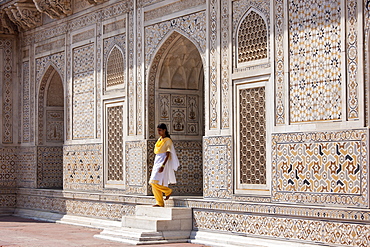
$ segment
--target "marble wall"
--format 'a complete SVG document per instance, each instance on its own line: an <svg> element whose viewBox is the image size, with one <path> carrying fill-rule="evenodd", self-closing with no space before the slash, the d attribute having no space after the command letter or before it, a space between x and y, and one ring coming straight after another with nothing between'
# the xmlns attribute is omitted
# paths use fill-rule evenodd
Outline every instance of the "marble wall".
<svg viewBox="0 0 370 247"><path fill-rule="evenodd" d="M22 32L18 39L0 36L1 125L0 168L0 208L22 208L117 220L123 215L132 215L135 203L152 203L151 191L148 181L154 158L153 149L158 121L159 111L192 112L185 106L171 108L166 100L180 97L166 88L167 82L161 81L160 74L168 73L170 66L161 66L169 59L180 59L166 55L176 53L181 42L197 53L196 64L203 67L197 97L199 117L185 124L190 126L183 136L173 139L182 166L176 174L178 182L174 187L176 195L202 196L207 200L179 201L178 206L194 207L194 229L325 244L352 246L369 246L368 136L369 100L368 48L370 15L366 2L330 0L315 1L281 0L195 0L174 1L160 0L112 1L91 5L86 0L69 6L74 10L59 20L45 19L41 25ZM54 118L60 128L56 134L64 139L64 147L52 144L50 124L46 109L57 110L47 105L47 89L54 75L59 77L65 111ZM238 100L241 90L260 88L258 99L251 105L248 93ZM249 152L261 154L257 162ZM183 98L191 99L191 93L182 93ZM49 187L64 188L60 191L44 189ZM172 81L171 73L162 77ZM184 68L182 61L177 61L178 67ZM119 170L109 174L108 169Z"/></svg>

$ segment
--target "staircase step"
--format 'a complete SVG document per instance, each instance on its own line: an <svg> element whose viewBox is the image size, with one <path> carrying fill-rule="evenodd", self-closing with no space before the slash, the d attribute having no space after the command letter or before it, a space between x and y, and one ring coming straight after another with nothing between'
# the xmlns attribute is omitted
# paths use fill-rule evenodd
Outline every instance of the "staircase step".
<svg viewBox="0 0 370 247"><path fill-rule="evenodd" d="M152 217L138 216L126 216L122 218L122 227L142 229L156 231L170 231L189 230L189 232L192 228L192 220L191 218L187 219L178 219L174 220L164 219L160 219Z"/></svg>
<svg viewBox="0 0 370 247"><path fill-rule="evenodd" d="M144 206L136 206L135 216L126 216L122 217L121 227L110 227L106 228L99 234L94 237L115 241L137 245L148 244L177 243L184 243L188 241L192 227L192 210L189 208L160 207Z"/></svg>
<svg viewBox="0 0 370 247"><path fill-rule="evenodd" d="M155 241L162 240L164 239L162 233L158 232L149 231L138 229L119 227L115 228L107 228L103 230L100 234L101 235L110 236L118 238L122 238L131 240L140 241Z"/></svg>
<svg viewBox="0 0 370 247"><path fill-rule="evenodd" d="M121 225L121 222L117 221L108 220L102 219L97 219L80 216L66 215L65 215L59 220L54 221L58 223L74 225L87 227L98 228L102 229L106 227L119 226Z"/></svg>
<svg viewBox="0 0 370 247"><path fill-rule="evenodd" d="M175 219L191 219L192 217L192 212L191 208L179 207L155 207L144 205L137 205L136 208L135 215L138 216L142 216L155 218L168 219L172 220Z"/></svg>
<svg viewBox="0 0 370 247"><path fill-rule="evenodd" d="M116 227L108 228L103 230L100 234L94 236L94 237L107 240L125 243L128 243L134 245L154 244L173 243L183 243L188 242L189 234L184 233L183 231L177 232L173 231L167 232L154 232L146 230L136 229L132 228Z"/></svg>

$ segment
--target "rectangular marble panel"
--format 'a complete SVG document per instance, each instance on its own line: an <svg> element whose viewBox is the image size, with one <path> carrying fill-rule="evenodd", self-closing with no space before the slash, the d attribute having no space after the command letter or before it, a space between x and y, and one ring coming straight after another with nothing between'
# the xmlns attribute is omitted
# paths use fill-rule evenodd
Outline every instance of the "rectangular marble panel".
<svg viewBox="0 0 370 247"><path fill-rule="evenodd" d="M278 202L303 203L343 206L367 207L369 203L368 196L368 162L367 158L368 152L368 130L348 130L346 131L314 132L302 133L277 134L273 135L272 147L273 153L272 157L273 201Z"/></svg>
<svg viewBox="0 0 370 247"><path fill-rule="evenodd" d="M231 198L232 194L232 164L233 164L231 155L232 149L230 136L220 136L218 137L204 137L203 143L204 151L204 184L203 193L204 197L213 198Z"/></svg>

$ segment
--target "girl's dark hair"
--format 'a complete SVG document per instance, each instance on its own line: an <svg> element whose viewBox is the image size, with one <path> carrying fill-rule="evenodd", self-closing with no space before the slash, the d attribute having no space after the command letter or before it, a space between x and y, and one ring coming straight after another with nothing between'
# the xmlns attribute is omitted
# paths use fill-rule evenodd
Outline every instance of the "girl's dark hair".
<svg viewBox="0 0 370 247"><path fill-rule="evenodd" d="M167 128L166 124L162 123L158 125L157 128L165 130L165 133L166 137L171 138Z"/></svg>

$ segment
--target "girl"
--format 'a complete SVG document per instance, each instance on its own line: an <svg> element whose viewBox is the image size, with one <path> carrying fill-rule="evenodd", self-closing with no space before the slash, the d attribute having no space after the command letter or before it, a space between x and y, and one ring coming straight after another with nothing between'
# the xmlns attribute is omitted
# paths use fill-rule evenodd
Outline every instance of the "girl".
<svg viewBox="0 0 370 247"><path fill-rule="evenodd" d="M150 179L150 183L152 187L152 191L154 196L156 200L154 207L164 207L163 194L164 193L166 197L165 200L168 200L172 193L172 189L168 188L168 184L172 184L176 183L176 180L174 171L178 171L177 170L179 163L174 147L173 143L168 132L166 125L162 123L157 126L157 131L160 136L155 145L154 149L155 157L154 164L152 172Z"/></svg>

